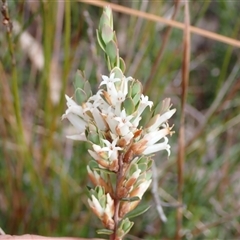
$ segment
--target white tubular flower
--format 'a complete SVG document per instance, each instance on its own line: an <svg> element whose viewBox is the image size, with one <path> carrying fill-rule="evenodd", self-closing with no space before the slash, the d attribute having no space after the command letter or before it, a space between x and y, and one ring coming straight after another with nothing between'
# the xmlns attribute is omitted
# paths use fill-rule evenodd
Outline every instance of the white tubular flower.
<svg viewBox="0 0 240 240"><path fill-rule="evenodd" d="M125 78L127 77L123 77L121 84L121 91L123 92L124 96L126 96L128 92L128 82L134 80L132 79L134 78L130 77Z"/></svg>
<svg viewBox="0 0 240 240"><path fill-rule="evenodd" d="M103 111L103 116L108 125L111 132L112 133L116 135L117 135L116 130L116 129L118 122L114 119L115 115L112 111L113 111L111 107L110 108L109 106L108 111Z"/></svg>
<svg viewBox="0 0 240 240"><path fill-rule="evenodd" d="M114 119L115 119L119 122L121 122L129 126L129 127L133 125L132 124L130 121L133 117L132 115L127 115L125 109L123 109L119 115L120 116L116 116Z"/></svg>
<svg viewBox="0 0 240 240"><path fill-rule="evenodd" d="M104 149L98 145L94 144L92 146L95 152L96 153L92 152L94 151L88 150L90 154L95 160L104 159L106 160L108 157L108 151L105 149Z"/></svg>
<svg viewBox="0 0 240 240"><path fill-rule="evenodd" d="M108 152L108 156L110 160L116 160L118 157L118 151L123 149L121 147L117 147L116 144L118 142L118 138L114 139L115 140L111 143L107 140L101 140L105 143L106 147L104 147L100 150L103 151L104 151Z"/></svg>
<svg viewBox="0 0 240 240"><path fill-rule="evenodd" d="M67 101L67 103L66 103L68 107L75 106L79 106L74 100L65 94L65 97Z"/></svg>
<svg viewBox="0 0 240 240"><path fill-rule="evenodd" d="M164 137L164 142L162 143L160 143L148 146L147 147L143 152L144 155L146 155L154 153L162 150L166 150L168 152L168 156L170 156L170 145L168 143L168 138L166 137Z"/></svg>
<svg viewBox="0 0 240 240"><path fill-rule="evenodd" d="M86 141L87 141L85 134L86 133L81 133L81 134L67 135L66 137L73 140Z"/></svg>
<svg viewBox="0 0 240 240"><path fill-rule="evenodd" d="M125 136L130 133L131 130L129 129L134 125L129 121L134 117L131 115L127 116L126 113L125 109L124 108L121 112L120 116L118 117L114 117L115 120L119 122L118 123L116 127L116 130L119 136ZM133 132L132 135L133 137Z"/></svg>
<svg viewBox="0 0 240 240"><path fill-rule="evenodd" d="M154 131L150 132L144 135L143 139L147 140L147 146L153 145L154 144L160 140L167 135L171 133L170 130L171 130L168 126L167 124L166 127L167 128L160 129L162 130Z"/></svg>
<svg viewBox="0 0 240 240"><path fill-rule="evenodd" d="M125 100L125 96L123 92L120 91L119 90L115 96L113 95L111 96L112 102L115 108L115 114L118 115L120 114L121 110L121 105L124 100Z"/></svg>
<svg viewBox="0 0 240 240"><path fill-rule="evenodd" d="M100 159L99 155L94 151L90 150L88 150L88 151L91 156L92 158L93 156L93 159L97 160L96 161ZM100 147L97 145L93 145L93 149L95 147Z"/></svg>
<svg viewBox="0 0 240 240"><path fill-rule="evenodd" d="M69 114L64 114L62 117L62 119L67 118L71 123L80 133L84 132L85 129L87 125L87 123L78 116L77 115L72 113L67 113Z"/></svg>
<svg viewBox="0 0 240 240"><path fill-rule="evenodd" d="M159 127L165 122L172 117L172 116L176 111L176 109L171 109L173 110L168 110L168 111L161 115L157 114L159 115L154 116L154 118L155 118L153 123L149 126L147 126L147 131L149 132L154 131ZM153 118L149 121L152 122Z"/></svg>
<svg viewBox="0 0 240 240"><path fill-rule="evenodd" d="M115 74L116 73L113 73L109 76L111 77L104 76L104 75L102 76L103 80L100 84L100 86L105 85L106 85L108 94L111 100L111 102L114 106L116 103L116 97L118 93L116 87L114 83L120 81L120 79L118 78L114 78Z"/></svg>
<svg viewBox="0 0 240 240"><path fill-rule="evenodd" d="M132 123L134 128L137 128L139 125L140 120L141 122L142 117L141 116L137 116L133 121Z"/></svg>
<svg viewBox="0 0 240 240"><path fill-rule="evenodd" d="M95 106L97 106L101 109L106 109L110 106L109 105L106 101L104 101L102 97L103 91L103 89L99 89L97 93L89 98L88 101L89 102L93 102L91 103Z"/></svg>
<svg viewBox="0 0 240 240"><path fill-rule="evenodd" d="M91 111L97 126L100 130L106 130L106 123L101 114L97 108L93 108Z"/></svg>
<svg viewBox="0 0 240 240"><path fill-rule="evenodd" d="M103 81L100 83L99 87L103 85L107 85L107 87L110 83L110 85L115 83L116 82L120 81L120 78L115 78L114 75L115 77L115 73L111 73L110 76L110 77L103 75L102 77Z"/></svg>
<svg viewBox="0 0 240 240"><path fill-rule="evenodd" d="M147 106L151 107L149 108L151 109L153 105L153 102L148 100L148 96L144 96L142 93L139 105L137 110L137 114L133 122L133 125L137 127L138 126L141 119L141 115Z"/></svg>
<svg viewBox="0 0 240 240"><path fill-rule="evenodd" d="M144 111L147 106L151 107L149 108L151 109L153 105L153 102L148 100L148 96L144 96L143 94L141 95L140 104L138 108L138 115L141 115L143 111Z"/></svg>
<svg viewBox="0 0 240 240"><path fill-rule="evenodd" d="M67 115L70 113L72 113L78 116L85 121L88 121L89 119L89 117L85 115L83 107L77 104L74 100L70 98L66 95L65 94L66 101L67 99L67 104L68 108L65 113L62 117L62 119L66 118L66 114Z"/></svg>
<svg viewBox="0 0 240 240"><path fill-rule="evenodd" d="M81 106L77 105L72 105L71 107L70 105L68 109L67 109L65 114L68 115L66 114L72 113L79 116L79 117L84 118L83 112L83 108Z"/></svg>

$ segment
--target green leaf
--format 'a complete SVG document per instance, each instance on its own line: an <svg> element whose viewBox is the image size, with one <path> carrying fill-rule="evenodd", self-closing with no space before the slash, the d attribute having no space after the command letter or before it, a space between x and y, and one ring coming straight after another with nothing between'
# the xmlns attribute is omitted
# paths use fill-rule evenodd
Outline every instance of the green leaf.
<svg viewBox="0 0 240 240"><path fill-rule="evenodd" d="M99 134L98 133L90 132L92 133L88 134L87 139L91 142L95 144L99 145L100 141Z"/></svg>
<svg viewBox="0 0 240 240"><path fill-rule="evenodd" d="M121 57L119 58L120 62L120 66L119 66L123 73L125 72L126 68L126 66L124 61Z"/></svg>
<svg viewBox="0 0 240 240"><path fill-rule="evenodd" d="M103 11L103 12L100 19L99 24L99 30L101 33L104 25L109 25L107 26L111 27L110 24L110 20L106 13L106 12Z"/></svg>
<svg viewBox="0 0 240 240"><path fill-rule="evenodd" d="M150 127L159 119L160 115L158 114L157 114L153 116L148 122L145 127L145 128L149 128Z"/></svg>
<svg viewBox="0 0 240 240"><path fill-rule="evenodd" d="M75 98L77 102L77 103L81 105L82 103L86 102L88 98L86 94L82 89L78 88L75 90Z"/></svg>
<svg viewBox="0 0 240 240"><path fill-rule="evenodd" d="M99 167L95 167L94 170L101 172L103 172L109 174L116 175L116 173L107 169L104 169Z"/></svg>
<svg viewBox="0 0 240 240"><path fill-rule="evenodd" d="M101 36L98 30L96 30L96 34L98 43L104 52L105 52L105 45L104 41L103 41Z"/></svg>
<svg viewBox="0 0 240 240"><path fill-rule="evenodd" d="M152 112L153 110L153 115L159 114L161 107L162 103L160 102L159 101L156 105L154 104L153 108Z"/></svg>
<svg viewBox="0 0 240 240"><path fill-rule="evenodd" d="M138 201L141 199L139 197L135 196L133 197L131 197L127 198L129 197L123 198L122 197L121 201L125 201L130 202Z"/></svg>
<svg viewBox="0 0 240 240"><path fill-rule="evenodd" d="M128 171L128 175L127 173L128 177L131 177L136 170L138 170L138 165L136 163L132 163Z"/></svg>
<svg viewBox="0 0 240 240"><path fill-rule="evenodd" d="M118 67L114 67L111 71L111 75L112 73L116 74L113 76L116 78L120 78L120 79L124 77L122 70Z"/></svg>
<svg viewBox="0 0 240 240"><path fill-rule="evenodd" d="M148 163L148 161L150 161L149 157L143 156L142 157L138 159L140 160L136 163L140 164L144 163Z"/></svg>
<svg viewBox="0 0 240 240"><path fill-rule="evenodd" d="M106 15L107 15L109 19L110 26L113 30L113 20L112 11L110 7L106 6L104 9L104 13L106 13Z"/></svg>
<svg viewBox="0 0 240 240"><path fill-rule="evenodd" d="M147 204L143 205L140 205L138 206L133 210L125 215L125 217L129 218L130 219L138 216L146 212L151 206L150 204L150 206Z"/></svg>
<svg viewBox="0 0 240 240"><path fill-rule="evenodd" d="M103 25L101 35L103 40L106 45L111 41L113 40L114 33L112 29L107 25Z"/></svg>
<svg viewBox="0 0 240 240"><path fill-rule="evenodd" d="M108 55L107 56L107 52L105 55L108 69L109 69L110 72L112 68L111 61Z"/></svg>
<svg viewBox="0 0 240 240"><path fill-rule="evenodd" d="M150 120L152 115L152 111L151 111L149 106L147 107L146 107L142 114L142 118L140 122L140 126L145 126L147 122L148 123Z"/></svg>
<svg viewBox="0 0 240 240"><path fill-rule="evenodd" d="M98 200L101 206L104 208L106 207L106 196L104 195L100 195L100 192L98 195Z"/></svg>
<svg viewBox="0 0 240 240"><path fill-rule="evenodd" d="M112 64L114 64L116 62L117 52L118 50L116 45L114 41L111 40L106 46L106 53L109 57Z"/></svg>
<svg viewBox="0 0 240 240"><path fill-rule="evenodd" d="M148 169L150 169L152 167L153 161L150 157L149 160L147 164L148 165Z"/></svg>
<svg viewBox="0 0 240 240"><path fill-rule="evenodd" d="M96 161L92 160L88 162L90 163L88 164L90 168L90 169L94 170L96 170L94 169L98 167L98 163Z"/></svg>
<svg viewBox="0 0 240 240"><path fill-rule="evenodd" d="M95 190L97 193L98 198L101 198L104 194L105 196L105 193L104 188L100 186L96 186Z"/></svg>
<svg viewBox="0 0 240 240"><path fill-rule="evenodd" d="M171 106L171 102L170 98L166 98L162 101L158 102L158 104L154 105L153 108L153 113L154 115L158 114L162 115L163 114L169 110Z"/></svg>
<svg viewBox="0 0 240 240"><path fill-rule="evenodd" d="M75 89L79 89L77 88L83 89L85 81L86 81L84 74L85 73L79 70L78 69L75 75L74 84Z"/></svg>
<svg viewBox="0 0 240 240"><path fill-rule="evenodd" d="M100 229L96 231L98 234L111 235L113 232L113 230L105 229Z"/></svg>
<svg viewBox="0 0 240 240"><path fill-rule="evenodd" d="M139 169L140 169L143 171L141 172L146 171L152 166L152 159L149 157L143 156L145 157L141 157L137 164L138 164ZM143 166L144 164L145 166ZM146 170L145 168L146 167Z"/></svg>
<svg viewBox="0 0 240 240"><path fill-rule="evenodd" d="M142 163L138 164L138 167L141 171L142 172L146 171L148 168L146 163Z"/></svg>
<svg viewBox="0 0 240 240"><path fill-rule="evenodd" d="M137 94L141 94L142 92L142 85L140 81L136 80L133 82L132 89L132 97L133 97Z"/></svg>
<svg viewBox="0 0 240 240"><path fill-rule="evenodd" d="M87 80L84 84L84 88L83 89L85 92L88 98L92 96L91 86Z"/></svg>
<svg viewBox="0 0 240 240"><path fill-rule="evenodd" d="M127 115L131 115L135 110L135 106L133 100L129 97L128 97L124 100L123 105L123 106L125 110Z"/></svg>
<svg viewBox="0 0 240 240"><path fill-rule="evenodd" d="M139 102L141 95L142 94L138 93L132 98L134 99L132 99L135 106L137 106L137 105Z"/></svg>
<svg viewBox="0 0 240 240"><path fill-rule="evenodd" d="M152 177L152 173L153 172L149 171L146 173L146 177L145 178L146 180L150 180Z"/></svg>

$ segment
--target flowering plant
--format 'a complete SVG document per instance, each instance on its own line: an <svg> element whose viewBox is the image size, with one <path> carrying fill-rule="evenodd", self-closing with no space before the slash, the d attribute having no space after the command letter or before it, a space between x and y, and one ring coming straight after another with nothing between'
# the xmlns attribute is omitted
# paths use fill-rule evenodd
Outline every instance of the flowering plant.
<svg viewBox="0 0 240 240"><path fill-rule="evenodd" d="M154 107L152 101L142 94L142 87L141 83L133 78L124 75L125 66L124 61L120 58L115 33L113 30L113 22L111 9L106 7L100 20L99 28L97 34L98 43L104 52L108 67L110 72L109 76L103 75L99 88L96 94L92 95L90 84L85 78L82 72L77 71L75 79L75 101L66 95L67 104L68 108L62 118L67 118L76 129L76 134L67 137L71 139L90 142L91 147L88 151L92 158L87 167L88 175L94 187L90 191L90 196L88 200L89 206L102 222L105 228L99 231L99 233L109 234L111 239L122 239L125 234L130 230L134 223L129 220L130 213L138 204L151 182L151 154L165 149L170 155L170 147L167 136L172 133L167 121L172 117L176 110L171 108L170 99L166 99L158 106ZM145 124L142 117L145 111L148 111L149 120Z"/></svg>

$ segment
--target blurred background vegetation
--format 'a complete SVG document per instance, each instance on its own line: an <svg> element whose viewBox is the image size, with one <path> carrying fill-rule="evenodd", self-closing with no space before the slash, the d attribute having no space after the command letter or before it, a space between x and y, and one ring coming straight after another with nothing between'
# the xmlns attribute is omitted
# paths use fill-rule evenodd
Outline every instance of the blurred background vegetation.
<svg viewBox="0 0 240 240"><path fill-rule="evenodd" d="M13 29L8 29L2 22L5 16L1 15L0 38L0 168L0 226L7 234L16 234L31 233L52 236L94 237L96 229L101 228L100 223L90 211L87 205L87 184L86 165L90 158L87 152L87 145L80 142L72 142L64 136L72 130L67 121L61 121L61 115L66 111L64 94L73 95L73 77L77 69L85 70L85 74L92 86L96 90L102 74L108 74L102 53L97 45L95 30L102 12L101 8L74 1L7 0L10 20L13 24ZM186 140L184 172L182 239L240 239L240 233L240 112L240 55L239 48L192 34L191 43L191 54L187 103L185 108L186 120L185 126ZM127 66L126 73L141 81L145 87L145 92L156 103L169 96L177 112L171 121L176 133L169 139L172 146L171 155L168 160L166 153L156 155L158 193L161 199L164 212L168 219L166 223L161 223L151 191L147 192L142 203L153 206L143 216L135 219L135 225L126 239L175 239L176 225L178 176L177 163L179 123L181 108L181 67L183 59L182 47L183 31L155 22L127 14L114 12L114 24L117 35L120 52ZM189 4L192 25L236 39L240 39L240 1L204 1L192 0ZM184 22L184 10L181 1L111 1L117 4L167 18L174 16L177 21ZM0 4L6 3L2 0Z"/></svg>

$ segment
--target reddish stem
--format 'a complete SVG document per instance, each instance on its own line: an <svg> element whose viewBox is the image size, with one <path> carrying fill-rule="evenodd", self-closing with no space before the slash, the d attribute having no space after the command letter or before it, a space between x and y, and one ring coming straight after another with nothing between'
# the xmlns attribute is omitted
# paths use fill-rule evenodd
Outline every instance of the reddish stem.
<svg viewBox="0 0 240 240"><path fill-rule="evenodd" d="M120 199L118 193L118 191L119 185L123 176L123 155L121 152L118 159L119 169L117 173L117 178L115 192L115 197L114 201L115 209L113 219L115 224L114 233L110 235L110 240L121 240L118 236L117 238L117 233L119 221L119 215Z"/></svg>

